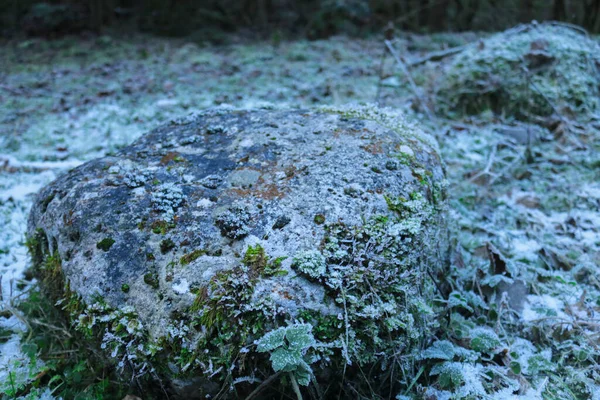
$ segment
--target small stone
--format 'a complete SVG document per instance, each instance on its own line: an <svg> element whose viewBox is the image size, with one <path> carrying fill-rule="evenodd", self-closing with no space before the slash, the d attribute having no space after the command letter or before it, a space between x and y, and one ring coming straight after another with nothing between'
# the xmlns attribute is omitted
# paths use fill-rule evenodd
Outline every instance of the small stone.
<svg viewBox="0 0 600 400"><path fill-rule="evenodd" d="M291 218L290 218L286 216L279 216L276 220L272 227L272 229L281 229L283 228L291 222Z"/></svg>
<svg viewBox="0 0 600 400"><path fill-rule="evenodd" d="M395 160L388 160L385 165L386 169L391 170L389 171L394 171L398 169L398 162Z"/></svg>
<svg viewBox="0 0 600 400"><path fill-rule="evenodd" d="M211 189L216 189L222 184L223 180L220 176L214 175L209 175L201 180L200 179L200 184L205 187Z"/></svg>

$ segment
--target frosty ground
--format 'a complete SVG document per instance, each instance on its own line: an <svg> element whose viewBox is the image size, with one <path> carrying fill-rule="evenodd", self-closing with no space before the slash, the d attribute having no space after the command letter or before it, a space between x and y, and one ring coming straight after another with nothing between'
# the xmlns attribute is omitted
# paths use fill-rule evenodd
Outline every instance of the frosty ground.
<svg viewBox="0 0 600 400"><path fill-rule="evenodd" d="M63 375L50 383L39 376L52 375L53 367L37 360L27 343L29 325L41 322L24 319L16 304L30 292L32 284L23 280L29 263L24 237L28 211L36 191L65 171L87 160L113 152L164 121L209 107L291 107L368 102L401 109L438 138L447 167L452 211L453 251L450 295L438 299L447 316L431 346L398 377L406 389L397 396L451 398L600 399L600 282L597 277L600 260L600 117L583 124L567 122L551 131L543 127L485 115L450 122L443 116L430 117L420 102L432 101L432 85L440 71L440 64L432 62L412 66L408 80L380 38L354 39L339 37L314 42L244 41L232 37L229 44L215 45L137 35L126 39L108 36L49 41L33 39L2 43L0 81L0 266L2 281L0 316L0 394L5 398L61 395L69 381ZM453 35L402 35L393 45L408 64L428 53L479 39L477 34Z"/></svg>

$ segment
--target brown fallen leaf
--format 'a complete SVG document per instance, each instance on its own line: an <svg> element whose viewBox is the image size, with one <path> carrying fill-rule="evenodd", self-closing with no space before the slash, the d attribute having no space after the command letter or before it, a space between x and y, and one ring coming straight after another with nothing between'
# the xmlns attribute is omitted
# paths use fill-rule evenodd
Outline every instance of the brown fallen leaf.
<svg viewBox="0 0 600 400"><path fill-rule="evenodd" d="M525 195L523 196L518 198L516 201L517 204L520 204L528 208L534 209L539 208L541 202L539 198L535 196L529 195Z"/></svg>
<svg viewBox="0 0 600 400"><path fill-rule="evenodd" d="M510 276L506 268L507 264L506 260L497 248L491 243L487 241L486 247L490 264L491 270L494 275L505 275Z"/></svg>

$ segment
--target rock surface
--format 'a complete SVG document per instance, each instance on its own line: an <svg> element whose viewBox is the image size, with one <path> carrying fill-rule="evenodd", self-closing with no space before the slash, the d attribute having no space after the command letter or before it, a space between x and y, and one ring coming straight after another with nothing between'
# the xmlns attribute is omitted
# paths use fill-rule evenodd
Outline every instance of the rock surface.
<svg viewBox="0 0 600 400"><path fill-rule="evenodd" d="M246 375L256 378L242 380L238 386L249 388L276 370L293 371L301 385L307 375L328 376L342 366L374 364L398 351L408 354L422 342L435 321L431 303L435 288L431 278L443 275L447 257L444 170L434 140L393 112L367 107L337 109L303 110L207 111L159 127L115 155L93 160L71 171L40 191L29 219L29 244L39 276L70 316L78 330L99 343L121 368L134 368L136 374L161 378L175 395L201 397L218 391L223 383ZM304 361L286 366L276 362L275 347L257 353L253 343L281 326L310 323L307 345L293 350Z"/></svg>

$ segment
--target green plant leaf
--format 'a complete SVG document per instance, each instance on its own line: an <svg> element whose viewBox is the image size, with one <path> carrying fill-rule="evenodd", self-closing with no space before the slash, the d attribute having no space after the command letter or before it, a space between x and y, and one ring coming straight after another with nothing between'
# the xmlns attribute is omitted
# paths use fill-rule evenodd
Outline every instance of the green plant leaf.
<svg viewBox="0 0 600 400"><path fill-rule="evenodd" d="M284 340L286 332L286 327L281 327L264 335L257 343L257 352L264 352L271 351L275 349L284 345Z"/></svg>
<svg viewBox="0 0 600 400"><path fill-rule="evenodd" d="M312 328L311 324L298 324L287 327L286 331L285 336L289 344L289 349L301 350L305 350L311 347L315 344L315 340L311 332Z"/></svg>

